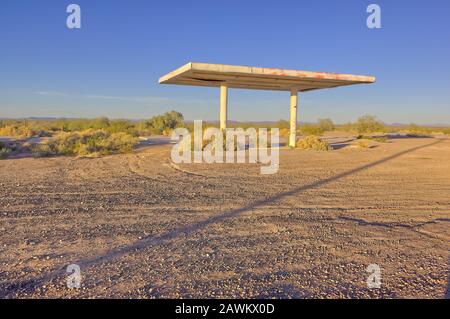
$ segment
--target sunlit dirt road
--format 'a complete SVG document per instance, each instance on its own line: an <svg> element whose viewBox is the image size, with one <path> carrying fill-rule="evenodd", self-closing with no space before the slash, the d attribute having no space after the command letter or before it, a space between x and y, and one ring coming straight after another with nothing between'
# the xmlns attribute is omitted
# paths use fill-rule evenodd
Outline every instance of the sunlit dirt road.
<svg viewBox="0 0 450 319"><path fill-rule="evenodd" d="M417 138L413 139L393 139L372 149L343 148L329 152L313 152L297 150L280 150L280 173L273 175L261 175L258 164L196 164L175 166L170 163L170 145L154 145L141 148L136 153L93 159L63 157L34 159L29 158L0 161L0 298L24 297L205 298L225 297L274 298L403 298L407 297L442 298L449 295L450 239L450 139ZM66 269L72 263L81 267L82 284L80 289L68 289ZM367 288L367 266L377 263L381 270L381 289Z"/></svg>

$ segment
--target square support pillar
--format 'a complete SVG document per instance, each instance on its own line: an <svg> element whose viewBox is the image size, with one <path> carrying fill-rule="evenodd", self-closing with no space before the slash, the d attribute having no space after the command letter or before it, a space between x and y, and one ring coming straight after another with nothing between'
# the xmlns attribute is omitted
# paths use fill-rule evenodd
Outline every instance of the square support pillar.
<svg viewBox="0 0 450 319"><path fill-rule="evenodd" d="M289 143L289 147L296 147L296 140L297 122L297 118L298 96L298 90L296 89L291 89L290 106L290 128Z"/></svg>
<svg viewBox="0 0 450 319"><path fill-rule="evenodd" d="M220 129L224 131L227 127L227 115L228 93L228 89L227 85L222 84L220 87Z"/></svg>

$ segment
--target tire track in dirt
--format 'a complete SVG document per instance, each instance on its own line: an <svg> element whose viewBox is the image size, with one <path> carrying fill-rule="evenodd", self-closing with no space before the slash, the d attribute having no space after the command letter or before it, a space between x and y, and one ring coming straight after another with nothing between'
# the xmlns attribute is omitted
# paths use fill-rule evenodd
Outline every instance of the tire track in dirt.
<svg viewBox="0 0 450 319"><path fill-rule="evenodd" d="M171 161L170 160L163 164L163 165L167 167L170 167L179 172L189 175L203 177L208 178L212 178L215 176L209 176L202 174L188 171L188 170L183 169Z"/></svg>
<svg viewBox="0 0 450 319"><path fill-rule="evenodd" d="M168 156L167 153L167 148L159 146L151 146L135 154L129 156L124 164L129 172L142 178L154 181L167 181L170 176L170 170L161 170L162 167L166 167L165 164L167 161Z"/></svg>

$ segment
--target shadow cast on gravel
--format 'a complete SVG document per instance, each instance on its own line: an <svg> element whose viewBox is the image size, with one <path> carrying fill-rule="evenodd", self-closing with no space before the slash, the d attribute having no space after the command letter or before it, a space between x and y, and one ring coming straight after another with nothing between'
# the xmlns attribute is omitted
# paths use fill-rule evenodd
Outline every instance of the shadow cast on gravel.
<svg viewBox="0 0 450 319"><path fill-rule="evenodd" d="M432 135L410 134L401 135L399 134L389 134L387 135L388 139L429 139L434 137Z"/></svg>
<svg viewBox="0 0 450 319"><path fill-rule="evenodd" d="M148 237L126 246L120 247L102 255L80 260L75 263L83 269L98 264L110 261L114 259L119 258L129 253L134 252L157 245L162 245L182 235L186 236L213 224L218 223L241 214L277 201L287 197L299 194L308 190L320 187L376 166L397 158L401 156L442 142L444 140L439 140L430 143L405 150L387 157L321 180L305 185L297 187L285 192L280 193L270 197L256 201L248 205L222 213L191 225L170 231L156 236ZM51 272L39 277L15 283L11 285L0 284L0 298L6 298L10 295L24 290L29 291L44 284L49 281L64 275L67 265L64 265Z"/></svg>

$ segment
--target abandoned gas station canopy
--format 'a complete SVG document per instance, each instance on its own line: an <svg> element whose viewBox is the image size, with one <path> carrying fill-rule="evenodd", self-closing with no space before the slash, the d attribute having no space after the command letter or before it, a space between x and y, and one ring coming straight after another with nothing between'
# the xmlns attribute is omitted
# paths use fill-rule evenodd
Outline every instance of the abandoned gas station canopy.
<svg viewBox="0 0 450 319"><path fill-rule="evenodd" d="M376 81L375 77L358 75L314 72L268 68L201 63L194 63L190 62L159 79L159 84L171 84L201 86L218 87L225 85L229 88L290 91L293 89L303 92L320 89L331 88L356 84L372 83Z"/></svg>
<svg viewBox="0 0 450 319"><path fill-rule="evenodd" d="M228 88L267 90L290 91L290 125L289 146L296 147L297 127L297 118L298 92L305 92L320 89L332 88L357 84L367 84L375 82L375 77L369 76L315 72L242 66L200 63L193 63L191 62L167 74L159 79L159 84L171 84L214 87L220 87L220 128L223 130L227 128L228 114Z"/></svg>

